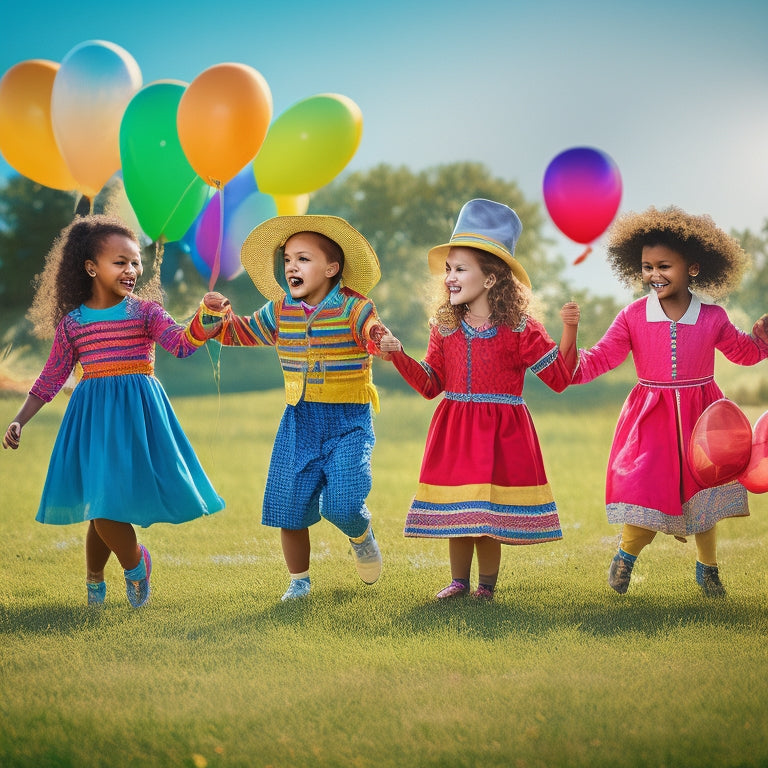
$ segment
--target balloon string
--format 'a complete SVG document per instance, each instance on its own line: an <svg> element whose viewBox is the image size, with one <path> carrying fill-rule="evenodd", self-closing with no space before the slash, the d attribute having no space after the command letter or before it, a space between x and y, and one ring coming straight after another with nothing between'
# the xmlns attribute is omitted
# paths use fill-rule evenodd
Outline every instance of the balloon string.
<svg viewBox="0 0 768 768"><path fill-rule="evenodd" d="M212 291L218 278L220 270L221 251L223 239L224 225L224 189L217 180L216 184L218 189L219 203L219 230L217 244L209 282L209 291Z"/></svg>
<svg viewBox="0 0 768 768"><path fill-rule="evenodd" d="M159 278L164 255L164 245L165 239L162 235L155 243L155 249L154 272Z"/></svg>
<svg viewBox="0 0 768 768"><path fill-rule="evenodd" d="M194 175L187 186L174 205L166 219L163 223L161 229L161 235L162 237L170 222L176 213L179 207L185 199L188 193L200 179L200 176Z"/></svg>
<svg viewBox="0 0 768 768"><path fill-rule="evenodd" d="M585 250L574 260L573 265L577 265L581 263L586 260L586 259L592 251L591 246L587 246Z"/></svg>
<svg viewBox="0 0 768 768"><path fill-rule="evenodd" d="M221 423L221 390L220 386L221 372L220 366L221 354L221 344L215 361L209 347L211 343L210 341L203 346L205 346L211 364L213 376L217 391L217 412L213 431L210 434L210 438L208 442L208 449L210 457L211 465L215 466L218 453L216 449L215 442L219 435Z"/></svg>

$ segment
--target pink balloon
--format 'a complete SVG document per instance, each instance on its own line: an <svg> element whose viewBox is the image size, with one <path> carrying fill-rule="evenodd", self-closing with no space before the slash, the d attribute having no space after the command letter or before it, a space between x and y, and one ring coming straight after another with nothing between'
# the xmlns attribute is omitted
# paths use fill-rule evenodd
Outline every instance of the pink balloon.
<svg viewBox="0 0 768 768"><path fill-rule="evenodd" d="M579 243L589 244L602 234L610 224L618 209L622 194L622 182L618 168L612 158L600 150L588 147L577 147L563 151L552 160L546 170L543 181L543 196L549 214L556 226L569 238Z"/></svg>
<svg viewBox="0 0 768 768"><path fill-rule="evenodd" d="M757 421L754 427L750 461L742 474L738 476L739 482L752 493L768 493L768 411L765 411Z"/></svg>
<svg viewBox="0 0 768 768"><path fill-rule="evenodd" d="M751 425L745 414L731 400L721 399L711 404L704 410L694 426L688 448L688 460L691 471L699 484L705 487L713 487L722 485L740 476L749 463L752 449L752 430Z"/></svg>

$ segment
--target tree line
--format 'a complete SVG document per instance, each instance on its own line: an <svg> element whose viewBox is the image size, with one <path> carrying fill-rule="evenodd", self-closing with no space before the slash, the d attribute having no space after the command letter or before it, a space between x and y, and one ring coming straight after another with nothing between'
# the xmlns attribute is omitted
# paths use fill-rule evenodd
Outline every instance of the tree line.
<svg viewBox="0 0 768 768"><path fill-rule="evenodd" d="M515 253L531 277L537 302L537 313L555 339L560 333L559 310L563 303L574 298L585 309L579 335L580 346L590 345L600 337L621 307L612 297L592 295L588 290L576 288L564 277L565 259L552 251L553 243L544 236L545 213L540 203L526 200L516 182L494 177L483 164L463 162L441 165L418 172L384 164L339 178L313 195L308 213L325 213L344 217L368 238L379 256L383 277L371 294L384 320L414 354L425 347L427 335L427 300L436 283L427 271L426 252L432 246L448 241L460 206L470 198L481 197L502 201L516 210L525 225ZM6 341L30 343L29 324L23 320L32 300L34 275L42 270L46 254L57 233L71 221L77 209L75 198L70 194L43 187L21 176L12 176L0 190L0 302L5 316ZM739 290L730 297L729 308L746 327L767 310L764 297L768 294L768 218L760 232L732 232L752 256L753 266ZM168 244L161 272L167 307L178 318L191 313L208 287L187 253ZM215 287L230 297L237 312L248 314L264 302L245 273L232 280ZM95 200L94 211L108 210L115 189L107 189ZM156 247L150 243L145 250L145 279L151 269Z"/></svg>

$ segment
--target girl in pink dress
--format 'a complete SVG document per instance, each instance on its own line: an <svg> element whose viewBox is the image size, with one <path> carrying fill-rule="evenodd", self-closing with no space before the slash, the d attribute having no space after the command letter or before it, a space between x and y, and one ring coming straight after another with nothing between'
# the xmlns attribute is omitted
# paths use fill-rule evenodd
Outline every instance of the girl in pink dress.
<svg viewBox="0 0 768 768"><path fill-rule="evenodd" d="M617 220L610 233L608 260L621 283L635 287L640 281L650 292L623 309L600 341L589 350L581 350L573 383L586 383L621 364L631 351L638 378L620 413L609 458L606 489L608 522L623 524L621 541L608 573L608 584L621 595L627 591L634 563L641 550L661 531L683 541L693 534L697 546L696 580L707 597L724 595L716 558L716 524L721 518L749 515L746 489L735 481L711 489L700 486L685 459L692 431L703 410L724 395L713 379L716 348L733 363L751 366L768 356L765 316L756 323L750 336L734 327L721 307L704 302L689 290L692 286L718 299L738 285L748 260L738 242L719 229L708 216L693 216L673 207L663 210L651 208L642 214L628 213Z"/></svg>
<svg viewBox="0 0 768 768"><path fill-rule="evenodd" d="M420 363L403 352L400 342L388 331L379 344L408 383L427 399L446 393L436 410L429 429L417 491L406 520L405 536L448 538L452 582L436 595L439 600L468 594L473 554L477 551L479 584L474 597L492 599L501 559L501 544L532 544L562 539L557 508L547 479L535 428L522 396L525 371L530 369L553 390L560 392L569 384L576 362L577 305L566 305L562 313L565 326L560 349L541 324L527 314L531 281L513 254L522 226L515 212L503 204L476 198L463 206L450 242L430 250L428 257L431 272L445 275L445 294L432 322L426 359Z"/></svg>

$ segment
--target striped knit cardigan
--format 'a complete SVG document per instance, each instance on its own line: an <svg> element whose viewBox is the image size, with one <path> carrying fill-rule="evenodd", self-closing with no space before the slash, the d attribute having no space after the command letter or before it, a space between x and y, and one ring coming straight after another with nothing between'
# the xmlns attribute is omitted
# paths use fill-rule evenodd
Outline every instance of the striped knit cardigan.
<svg viewBox="0 0 768 768"><path fill-rule="evenodd" d="M352 403L371 403L378 412L378 395L372 381L371 364L375 347L371 332L380 325L373 301L348 288L337 285L308 316L302 302L296 302L287 296L281 301L270 301L251 316L236 316L230 307L222 318L222 329L216 339L226 346L275 346L284 377L287 404L295 405L302 399L309 402Z"/></svg>

